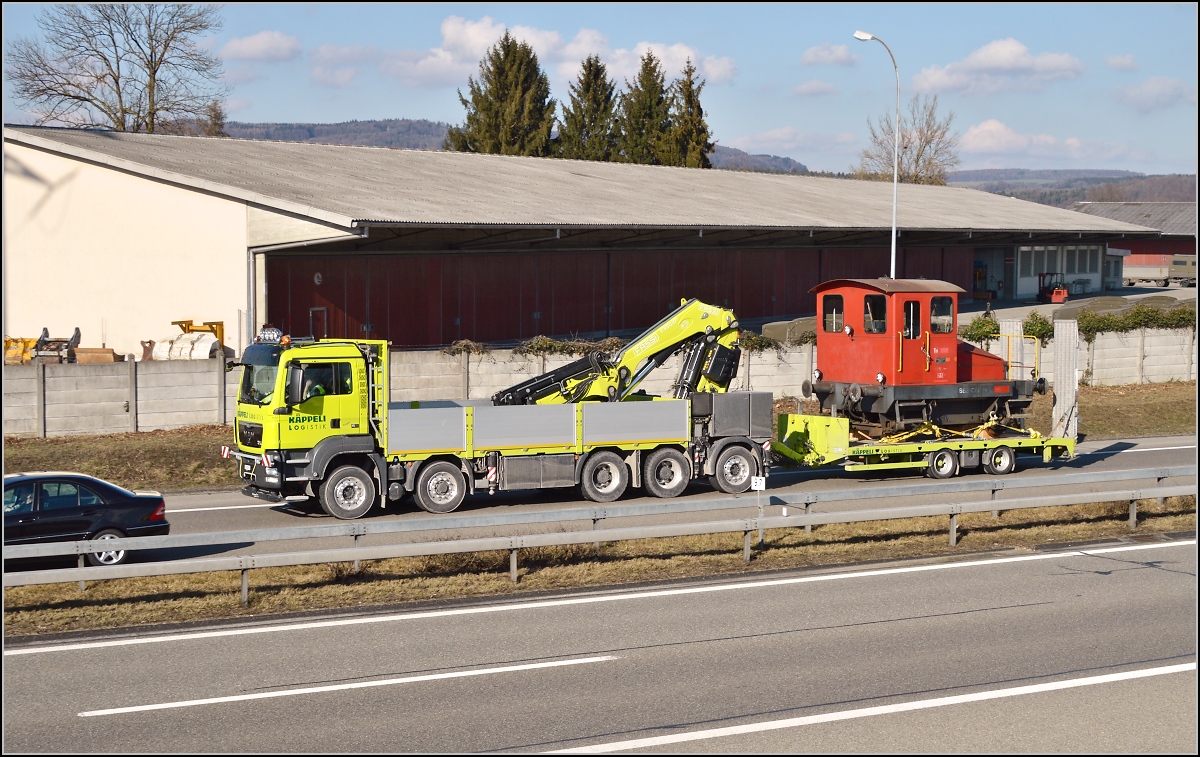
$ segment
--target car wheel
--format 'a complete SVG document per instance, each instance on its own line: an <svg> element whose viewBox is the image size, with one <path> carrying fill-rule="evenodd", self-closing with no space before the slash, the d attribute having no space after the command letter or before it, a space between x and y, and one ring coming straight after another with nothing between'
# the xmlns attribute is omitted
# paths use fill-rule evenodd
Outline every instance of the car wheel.
<svg viewBox="0 0 1200 757"><path fill-rule="evenodd" d="M1007 446L1001 446L984 452L983 468L988 474L1001 475L1013 472L1016 467L1016 459L1015 452Z"/></svg>
<svg viewBox="0 0 1200 757"><path fill-rule="evenodd" d="M443 514L454 511L463 501L466 491L466 484L461 470L449 462L437 461L423 468L418 476L414 494L418 505L427 512Z"/></svg>
<svg viewBox="0 0 1200 757"><path fill-rule="evenodd" d="M928 473L931 478L938 479L946 479L951 478L957 474L958 470L958 459L956 454L952 450L944 448L935 452L930 455L928 463Z"/></svg>
<svg viewBox="0 0 1200 757"><path fill-rule="evenodd" d="M581 476L581 491L584 497L592 502L605 503L615 501L625 492L629 480L628 471L624 462L618 455L609 451L600 451L592 454L584 464Z"/></svg>
<svg viewBox="0 0 1200 757"><path fill-rule="evenodd" d="M128 554L126 550L110 550L86 554L86 559L89 565L96 567L120 565L125 562ZM105 541L126 537L123 533L114 529L104 529L92 537L92 541Z"/></svg>
<svg viewBox="0 0 1200 757"><path fill-rule="evenodd" d="M732 445L725 448L717 458L714 475L710 477L710 481L722 492L734 494L744 492L750 488L751 480L757 468L754 458L749 450L740 446Z"/></svg>
<svg viewBox="0 0 1200 757"><path fill-rule="evenodd" d="M662 498L673 498L682 493L689 483L690 464L686 456L676 448L664 447L653 452L647 458L643 473L644 488L654 496Z"/></svg>
<svg viewBox="0 0 1200 757"><path fill-rule="evenodd" d="M373 480L362 469L352 465L346 465L338 468L329 476L321 487L319 500L323 509L332 516L341 519L356 519L367 513L375 503L376 494Z"/></svg>

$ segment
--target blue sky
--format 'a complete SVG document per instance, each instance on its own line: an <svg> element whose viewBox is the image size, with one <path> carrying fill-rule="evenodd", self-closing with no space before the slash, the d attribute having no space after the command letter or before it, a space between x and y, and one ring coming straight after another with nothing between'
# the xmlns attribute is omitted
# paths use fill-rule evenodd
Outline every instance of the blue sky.
<svg viewBox="0 0 1200 757"><path fill-rule="evenodd" d="M633 75L640 53L652 48L673 78L690 56L707 82L701 98L717 142L744 150L792 157L814 170L848 171L867 142L867 118L895 111L895 74L884 46L852 37L859 28L876 35L889 45L899 66L902 107L913 94L938 95L941 112L954 112L954 128L961 138L961 168L1107 168L1150 174L1197 172L1197 6L1193 4L489 4L278 4L226 4L223 30L205 43L222 57L231 90L229 120L263 122L335 122L356 119L409 118L461 123L465 114L456 93L478 69L479 58L506 28L532 44L551 80L552 95L561 102L584 56L598 53L620 85ZM4 39L39 35L34 21L43 5L4 3ZM32 117L16 106L5 82L4 122L29 123Z"/></svg>

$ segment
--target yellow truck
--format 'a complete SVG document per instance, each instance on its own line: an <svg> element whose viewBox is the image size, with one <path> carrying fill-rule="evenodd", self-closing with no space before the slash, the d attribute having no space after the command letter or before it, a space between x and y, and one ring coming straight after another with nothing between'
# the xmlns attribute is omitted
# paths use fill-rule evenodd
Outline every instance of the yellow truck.
<svg viewBox="0 0 1200 757"><path fill-rule="evenodd" d="M496 393L491 399L390 402L387 342L371 340L296 340L266 329L243 354L235 424L236 445L222 448L223 456L237 459L245 494L272 502L299 502L315 497L326 512L342 520L361 517L377 504L386 507L410 493L424 511L450 513L471 493L578 486L585 498L597 502L613 502L632 485L659 497L677 497L693 479L704 476L719 490L733 494L750 488L752 476L767 476L774 402L770 392L728 392L739 362L738 325L732 311L687 299L674 311L612 356L597 351L564 367ZM680 370L669 397L650 396L637 388L645 376L681 351Z"/></svg>

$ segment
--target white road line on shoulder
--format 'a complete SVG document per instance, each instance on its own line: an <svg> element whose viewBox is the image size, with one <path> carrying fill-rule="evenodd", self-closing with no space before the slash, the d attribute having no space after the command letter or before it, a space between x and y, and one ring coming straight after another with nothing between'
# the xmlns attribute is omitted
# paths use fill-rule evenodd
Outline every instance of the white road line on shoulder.
<svg viewBox="0 0 1200 757"><path fill-rule="evenodd" d="M266 508L279 507L282 503L255 503L257 504L217 506L194 508L174 508L168 507L167 513L174 514L188 512L202 512L217 511L233 509Z"/></svg>
<svg viewBox="0 0 1200 757"><path fill-rule="evenodd" d="M610 655L548 662L489 668L360 682L283 690L144 705L80 712L78 717L91 717L235 702L384 686L513 672L578 665L620 659Z"/></svg>
<svg viewBox="0 0 1200 757"><path fill-rule="evenodd" d="M1198 445L1183 445L1179 446L1142 448L1131 448L1122 450L1114 451L1099 450L1090 452L1082 452L1076 453L1076 456L1110 456L1133 452L1168 451L1191 449L1196 449Z"/></svg>
<svg viewBox="0 0 1200 757"><path fill-rule="evenodd" d="M1198 664L1194 662L1185 664L1096 676L909 702L751 724L600 744L553 751L552 754L573 754L604 753L635 749L641 749L708 739L732 736L846 720L1018 696L1196 670Z"/></svg>
<svg viewBox="0 0 1200 757"><path fill-rule="evenodd" d="M516 603L316 621L278 625L74 643L4 650L4 656L26 655L158 643L315 629L421 619L515 611L717 592L874 577L1045 560L1129 551L1171 548L1196 544L1196 539L1168 542L998 558L798 577L636 592L532 601Z"/></svg>

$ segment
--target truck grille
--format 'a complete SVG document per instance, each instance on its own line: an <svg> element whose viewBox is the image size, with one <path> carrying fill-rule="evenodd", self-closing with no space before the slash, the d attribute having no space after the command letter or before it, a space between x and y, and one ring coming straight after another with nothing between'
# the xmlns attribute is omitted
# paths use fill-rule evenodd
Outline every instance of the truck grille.
<svg viewBox="0 0 1200 757"><path fill-rule="evenodd" d="M262 424L239 421L237 422L239 443L243 446L255 448L261 448L262 444L263 430Z"/></svg>

